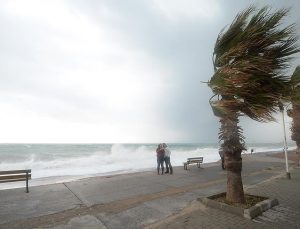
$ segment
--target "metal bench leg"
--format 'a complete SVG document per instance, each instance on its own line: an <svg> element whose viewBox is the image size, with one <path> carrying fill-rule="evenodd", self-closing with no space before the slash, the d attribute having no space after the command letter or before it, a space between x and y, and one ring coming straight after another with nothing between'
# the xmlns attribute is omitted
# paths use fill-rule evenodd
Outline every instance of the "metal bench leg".
<svg viewBox="0 0 300 229"><path fill-rule="evenodd" d="M26 193L29 193L28 182L28 172L26 172Z"/></svg>

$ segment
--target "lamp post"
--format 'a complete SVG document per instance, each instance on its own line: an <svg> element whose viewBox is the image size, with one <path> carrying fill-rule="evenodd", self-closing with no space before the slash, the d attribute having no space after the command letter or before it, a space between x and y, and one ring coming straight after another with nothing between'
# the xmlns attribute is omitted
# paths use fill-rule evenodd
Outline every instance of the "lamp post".
<svg viewBox="0 0 300 229"><path fill-rule="evenodd" d="M291 176L289 170L288 160L287 149L286 134L285 125L284 112L284 108L282 103L280 101L279 106L279 108L282 114L283 129L284 133L284 149L285 155L286 169L286 173L287 179L291 179Z"/></svg>

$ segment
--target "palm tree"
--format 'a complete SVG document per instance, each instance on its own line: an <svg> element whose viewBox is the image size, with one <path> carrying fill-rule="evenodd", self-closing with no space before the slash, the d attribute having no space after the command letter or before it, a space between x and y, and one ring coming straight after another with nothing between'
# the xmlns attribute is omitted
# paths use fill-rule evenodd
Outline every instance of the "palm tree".
<svg viewBox="0 0 300 229"><path fill-rule="evenodd" d="M297 38L295 34L295 25L293 24L283 27L281 23L289 13L289 9L281 9L274 12L268 7L264 7L258 10L252 6L238 14L229 27L221 31L216 41L213 54L214 74L208 84L214 94L210 101L214 114L220 118L221 125L219 135L219 139L221 143L221 148L225 153L225 164L227 171L227 186L226 199L231 202L244 204L245 200L241 175L242 165L241 153L245 148L244 135L243 137L242 128L238 125L240 116L245 115L259 122L266 122L274 120L273 113L278 111L278 102L289 80L284 71L289 67L289 62L292 55L300 51L297 43Z"/></svg>
<svg viewBox="0 0 300 229"><path fill-rule="evenodd" d="M298 66L295 70L291 78L291 87L289 87L290 99L292 105L292 109L289 109L287 113L293 120L291 128L292 135L291 136L292 140L296 142L297 147L296 152L298 155L298 166L300 166L300 66Z"/></svg>

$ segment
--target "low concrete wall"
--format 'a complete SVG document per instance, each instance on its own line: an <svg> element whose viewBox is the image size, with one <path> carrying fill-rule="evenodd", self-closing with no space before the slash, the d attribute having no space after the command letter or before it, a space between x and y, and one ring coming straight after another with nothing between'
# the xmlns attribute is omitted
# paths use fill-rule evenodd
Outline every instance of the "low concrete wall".
<svg viewBox="0 0 300 229"><path fill-rule="evenodd" d="M278 205L279 203L277 199L267 199L258 203L254 206L251 207L247 209L245 209L237 207L211 199L209 198L224 195L224 193L221 193L210 197L206 197L199 199L197 199L207 206L210 207L214 208L244 217L250 219L252 219L256 217L274 206Z"/></svg>

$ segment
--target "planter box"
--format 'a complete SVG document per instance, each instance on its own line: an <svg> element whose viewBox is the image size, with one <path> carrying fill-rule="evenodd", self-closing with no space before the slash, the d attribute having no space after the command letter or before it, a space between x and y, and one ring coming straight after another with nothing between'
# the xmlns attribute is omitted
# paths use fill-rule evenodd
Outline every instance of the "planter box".
<svg viewBox="0 0 300 229"><path fill-rule="evenodd" d="M199 199L202 203L209 207L211 207L224 211L238 215L250 219L252 219L260 215L265 211L279 204L278 200L276 199L267 199L262 201L251 207L246 209L239 207L233 206L213 199L227 194L225 193L221 193L216 195Z"/></svg>

